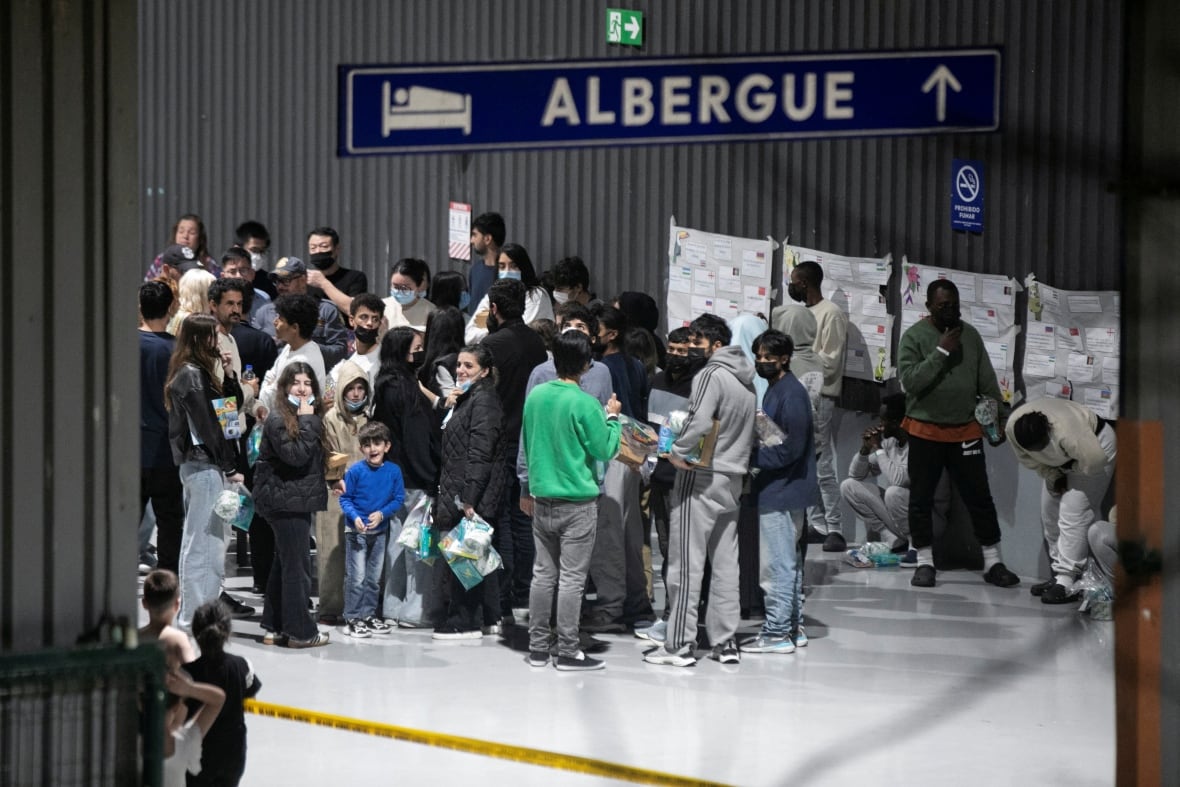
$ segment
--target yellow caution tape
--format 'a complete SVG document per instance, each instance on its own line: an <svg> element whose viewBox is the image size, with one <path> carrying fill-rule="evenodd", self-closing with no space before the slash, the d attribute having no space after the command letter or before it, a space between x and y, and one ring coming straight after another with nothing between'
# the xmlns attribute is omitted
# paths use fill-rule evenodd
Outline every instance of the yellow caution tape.
<svg viewBox="0 0 1180 787"><path fill-rule="evenodd" d="M250 699L245 701L243 709L254 714L330 727L529 764L650 785L698 785L708 787L726 787L722 783L671 774L584 757L512 745L341 716Z"/></svg>

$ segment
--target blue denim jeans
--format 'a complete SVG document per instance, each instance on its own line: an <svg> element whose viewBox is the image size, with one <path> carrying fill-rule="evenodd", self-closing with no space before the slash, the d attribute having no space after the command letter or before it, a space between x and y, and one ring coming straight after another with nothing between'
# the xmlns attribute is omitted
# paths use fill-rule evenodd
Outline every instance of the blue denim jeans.
<svg viewBox="0 0 1180 787"><path fill-rule="evenodd" d="M213 512L217 497L225 487L224 477L220 469L212 464L194 461L184 463L178 468L183 488L185 513L179 563L181 605L176 624L185 631L190 631L193 615L198 607L219 597L223 581L227 538L229 525Z"/></svg>
<svg viewBox="0 0 1180 787"><path fill-rule="evenodd" d="M765 593L765 619L760 635L767 637L794 637L802 620L802 584L804 565L797 540L806 523L805 510L789 511L759 510L760 545L760 585Z"/></svg>
<svg viewBox="0 0 1180 787"><path fill-rule="evenodd" d="M388 529L381 533L361 533L351 529L345 529L345 546L344 615L346 620L363 619L373 616L376 612L382 567L385 555L386 541L389 534Z"/></svg>

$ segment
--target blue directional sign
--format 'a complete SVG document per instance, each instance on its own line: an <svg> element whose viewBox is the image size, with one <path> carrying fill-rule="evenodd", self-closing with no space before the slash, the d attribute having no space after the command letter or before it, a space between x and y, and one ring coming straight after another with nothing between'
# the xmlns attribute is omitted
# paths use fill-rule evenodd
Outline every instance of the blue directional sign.
<svg viewBox="0 0 1180 787"><path fill-rule="evenodd" d="M339 154L343 156L390 153L549 148L584 146L752 141L853 136L930 134L995 131L1000 125L1001 52L997 49L954 50L734 57L404 66L339 66Z"/></svg>
<svg viewBox="0 0 1180 787"><path fill-rule="evenodd" d="M969 231L979 233L984 229L984 183L982 162L971 160L953 159L952 164L951 203L951 229Z"/></svg>

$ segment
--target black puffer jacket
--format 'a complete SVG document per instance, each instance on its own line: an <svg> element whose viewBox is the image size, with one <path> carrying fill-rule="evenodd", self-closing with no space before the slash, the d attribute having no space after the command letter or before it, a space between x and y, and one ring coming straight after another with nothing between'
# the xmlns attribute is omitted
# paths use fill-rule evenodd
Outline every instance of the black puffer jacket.
<svg viewBox="0 0 1180 787"><path fill-rule="evenodd" d="M463 515L454 503L456 495L464 503L472 505L480 516L490 523L494 523L505 487L507 473L502 436L502 407L494 385L487 377L475 383L467 393L459 397L452 416L444 427L442 437L442 456L439 491L433 519L439 531L449 530L458 524Z"/></svg>
<svg viewBox="0 0 1180 787"><path fill-rule="evenodd" d="M432 496L436 493L439 474L440 444L440 415L422 393L416 378L408 374L380 375L377 380L373 418L383 423L389 428L391 436L391 449L386 459L398 465L402 472L406 488L424 490Z"/></svg>
<svg viewBox="0 0 1180 787"><path fill-rule="evenodd" d="M280 414L272 411L265 422L258 460L254 469L254 500L257 511L265 517L280 513L307 513L327 510L327 488L323 469L324 461L322 444L323 426L320 415L298 415L299 431L297 437L291 438Z"/></svg>

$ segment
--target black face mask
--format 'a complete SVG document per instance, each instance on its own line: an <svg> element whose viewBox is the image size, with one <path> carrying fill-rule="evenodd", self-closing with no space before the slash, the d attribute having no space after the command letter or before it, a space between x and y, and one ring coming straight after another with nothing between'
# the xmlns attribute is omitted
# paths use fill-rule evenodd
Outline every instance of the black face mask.
<svg viewBox="0 0 1180 787"><path fill-rule="evenodd" d="M373 345L377 343L378 329L372 329L359 327L354 330L354 334L358 342L368 345Z"/></svg>
<svg viewBox="0 0 1180 787"><path fill-rule="evenodd" d="M319 270L325 270L331 267L335 262L331 252L320 252L310 255L309 260L312 265Z"/></svg>
<svg viewBox="0 0 1180 787"><path fill-rule="evenodd" d="M421 367L424 362L425 356L425 350L418 350L410 354L409 366L413 369Z"/></svg>
<svg viewBox="0 0 1180 787"><path fill-rule="evenodd" d="M793 300L797 302L804 303L806 300L807 291L805 286L792 282L788 284L787 291L788 296Z"/></svg>
<svg viewBox="0 0 1180 787"><path fill-rule="evenodd" d="M778 378L782 367L776 362L756 362L755 368L758 375L764 379L769 380L773 380Z"/></svg>
<svg viewBox="0 0 1180 787"><path fill-rule="evenodd" d="M689 347L687 351L687 370L689 375L694 374L700 370L707 362L708 358L706 357L704 348Z"/></svg>
<svg viewBox="0 0 1180 787"><path fill-rule="evenodd" d="M686 356L674 355L668 355L666 365L666 371L669 378L678 379L684 376L689 370L689 363L690 359Z"/></svg>

